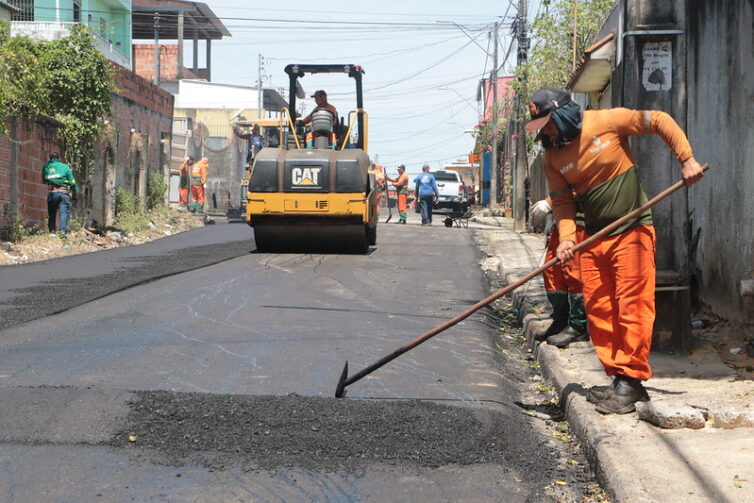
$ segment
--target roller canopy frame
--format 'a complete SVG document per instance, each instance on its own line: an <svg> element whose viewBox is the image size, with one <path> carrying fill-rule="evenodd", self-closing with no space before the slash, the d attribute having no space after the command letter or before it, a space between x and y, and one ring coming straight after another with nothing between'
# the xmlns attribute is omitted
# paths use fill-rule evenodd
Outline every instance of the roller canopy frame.
<svg viewBox="0 0 754 503"><path fill-rule="evenodd" d="M365 72L361 66L350 64L290 64L285 67L285 71L289 76L289 108L291 114L295 114L296 108L296 83L299 78L303 78L306 74L323 73L344 73L355 80L356 86L356 92L357 110L363 110L363 99L362 76ZM355 148L364 149L364 128L363 111L358 112L358 141Z"/></svg>

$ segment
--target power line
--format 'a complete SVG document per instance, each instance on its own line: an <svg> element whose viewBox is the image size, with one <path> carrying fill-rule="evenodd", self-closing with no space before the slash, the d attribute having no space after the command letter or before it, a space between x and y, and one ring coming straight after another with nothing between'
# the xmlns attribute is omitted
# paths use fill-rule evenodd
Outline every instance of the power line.
<svg viewBox="0 0 754 503"><path fill-rule="evenodd" d="M318 13L353 15L372 15L395 16L406 16L427 17L427 13L419 13L415 14L409 13L372 12L346 11L327 11L317 10ZM226 8L240 10L253 10L257 11L260 9L256 7L249 7L223 6L217 5L213 7L219 9ZM264 11L277 12L300 12L300 10L294 9L275 9L265 8ZM463 17L486 18L486 15L462 14L454 14L454 17Z"/></svg>
<svg viewBox="0 0 754 503"><path fill-rule="evenodd" d="M392 86L410 79L447 61L451 57L459 53L460 52L472 43L472 41L470 41L465 44L456 50L447 55L438 61L413 74L410 75L403 78L377 88L372 89L374 90L378 90L386 88Z"/></svg>
<svg viewBox="0 0 754 503"><path fill-rule="evenodd" d="M321 61L322 59L329 60L357 60L362 61L362 58L367 58L379 56L388 56L398 54L402 54L445 43L461 38L463 37L457 36L434 42L419 45L408 48L399 49L391 51L367 54L356 56L341 56L337 57L331 56L320 58L305 59L299 61ZM289 61L289 58L274 58L267 58L273 60Z"/></svg>
<svg viewBox="0 0 754 503"><path fill-rule="evenodd" d="M367 21L357 21L349 20L345 21L333 20L301 19L291 19L273 18L253 17L217 16L214 17L219 20L226 21L259 22L267 23L292 24L304 24L321 25L325 24L355 26L384 26L407 27L421 27L435 29L443 25L433 22L421 22L417 21L411 22ZM93 13L112 14L116 11L109 10L89 9L80 9L57 7L53 7L35 6L35 11L72 12L77 11L82 13ZM160 15L161 20L178 19L179 15L175 14L162 12ZM149 16L152 12L124 11L119 14L126 15L142 15Z"/></svg>

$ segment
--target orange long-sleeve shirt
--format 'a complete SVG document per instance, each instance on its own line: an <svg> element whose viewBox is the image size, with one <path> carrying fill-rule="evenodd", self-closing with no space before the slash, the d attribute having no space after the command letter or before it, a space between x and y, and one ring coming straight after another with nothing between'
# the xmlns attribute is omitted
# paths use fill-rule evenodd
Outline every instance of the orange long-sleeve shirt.
<svg viewBox="0 0 754 503"><path fill-rule="evenodd" d="M628 142L628 136L658 134L672 150L680 163L692 157L692 149L685 134L669 114L659 111L639 111L622 108L606 110L588 110L584 112L581 134L574 140L561 148L548 148L545 152L544 161L554 215L559 227L560 239L575 241L576 198L585 216L587 232L592 234L617 218L640 206L646 199L635 171L635 165ZM651 222L651 212L638 218L634 223L615 232L621 232L632 226Z"/></svg>

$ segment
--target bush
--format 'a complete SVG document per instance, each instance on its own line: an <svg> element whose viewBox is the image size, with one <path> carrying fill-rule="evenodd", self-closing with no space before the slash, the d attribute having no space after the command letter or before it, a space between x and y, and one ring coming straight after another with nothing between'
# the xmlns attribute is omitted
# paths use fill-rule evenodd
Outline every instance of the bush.
<svg viewBox="0 0 754 503"><path fill-rule="evenodd" d="M147 186L147 193L146 197L147 201L147 209L152 210L164 206L164 204L169 187L163 175L155 171L150 171L148 175Z"/></svg>
<svg viewBox="0 0 754 503"><path fill-rule="evenodd" d="M7 241L17 243L28 237L47 233L46 225L44 226L39 225L25 226L17 219L11 220L8 215L8 205L6 204L3 208L3 213L5 216L6 224L4 227L0 227L0 241Z"/></svg>
<svg viewBox="0 0 754 503"><path fill-rule="evenodd" d="M128 233L138 232L143 231L149 228L149 221L143 211L143 203L141 198L126 191L119 187L116 191L115 218L115 226Z"/></svg>

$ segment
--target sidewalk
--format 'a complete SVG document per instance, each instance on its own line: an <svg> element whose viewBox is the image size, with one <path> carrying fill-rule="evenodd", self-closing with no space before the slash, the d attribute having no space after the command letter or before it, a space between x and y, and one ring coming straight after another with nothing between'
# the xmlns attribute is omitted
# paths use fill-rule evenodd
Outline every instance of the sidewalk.
<svg viewBox="0 0 754 503"><path fill-rule="evenodd" d="M654 377L645 384L653 400L640 413L603 416L585 398L586 390L592 385L610 384L589 342L577 343L563 350L533 340L534 335L549 325L549 309L540 278L512 293L529 347L541 365L544 374L557 389L568 420L592 465L601 484L614 502L749 502L754 502L754 380L737 380L735 371L723 364L709 343L697 343L691 355L651 354ZM480 217L477 239L483 250L487 252L486 267L496 267L509 284L539 265L544 249L544 235L513 232L511 219ZM650 424L649 420L676 429L669 429Z"/></svg>

